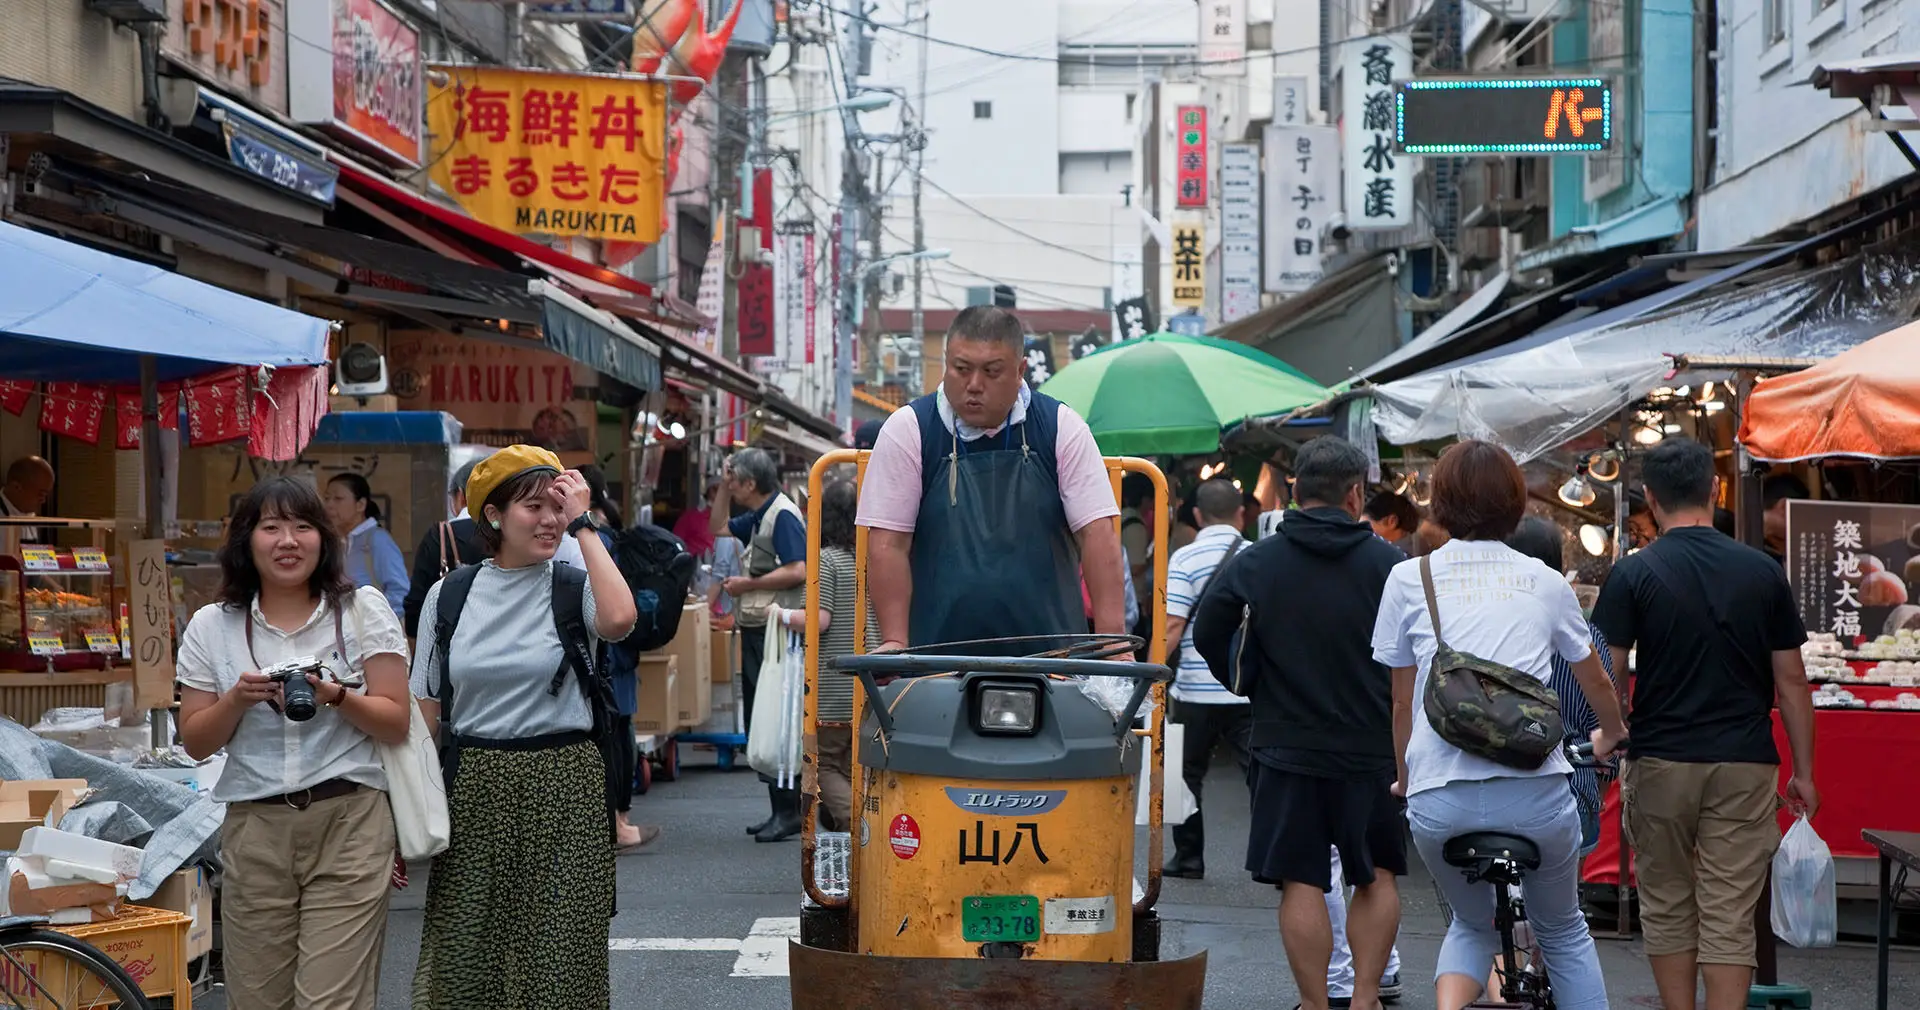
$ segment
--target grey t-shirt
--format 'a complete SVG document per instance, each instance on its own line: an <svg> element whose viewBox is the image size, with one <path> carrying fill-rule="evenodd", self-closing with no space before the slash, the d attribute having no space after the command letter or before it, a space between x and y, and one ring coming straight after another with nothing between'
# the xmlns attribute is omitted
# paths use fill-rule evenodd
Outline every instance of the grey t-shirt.
<svg viewBox="0 0 1920 1010"><path fill-rule="evenodd" d="M451 642L452 707L456 734L484 739L516 739L592 728L592 715L570 670L556 696L547 690L564 656L552 611L552 562L516 569L503 569L487 559L476 576ZM410 689L417 698L438 700L440 665L431 633L418 640L410 677ZM584 588L583 618L597 651L595 599L589 582ZM430 588L422 607L423 626L431 627L443 582Z"/></svg>

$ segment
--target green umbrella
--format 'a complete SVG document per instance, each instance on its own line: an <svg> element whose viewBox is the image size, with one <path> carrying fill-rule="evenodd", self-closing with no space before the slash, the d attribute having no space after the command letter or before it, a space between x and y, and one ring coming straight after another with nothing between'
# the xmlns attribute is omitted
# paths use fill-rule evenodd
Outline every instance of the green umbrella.
<svg viewBox="0 0 1920 1010"><path fill-rule="evenodd" d="M1222 427L1247 417L1274 414L1323 401L1333 394L1302 373L1274 357L1232 341L1164 332L1109 345L1069 365L1039 389L1071 406L1086 419L1102 451L1110 455L1185 455L1217 451Z"/></svg>

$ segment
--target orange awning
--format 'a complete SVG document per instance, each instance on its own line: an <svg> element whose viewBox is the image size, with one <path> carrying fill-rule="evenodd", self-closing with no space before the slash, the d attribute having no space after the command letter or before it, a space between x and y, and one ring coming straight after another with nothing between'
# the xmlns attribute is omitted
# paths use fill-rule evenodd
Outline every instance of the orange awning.
<svg viewBox="0 0 1920 1010"><path fill-rule="evenodd" d="M1834 456L1881 459L1920 458L1920 325L1920 321L1892 330L1804 371L1759 380L1745 407L1739 440L1756 459L1772 462L1788 462Z"/></svg>

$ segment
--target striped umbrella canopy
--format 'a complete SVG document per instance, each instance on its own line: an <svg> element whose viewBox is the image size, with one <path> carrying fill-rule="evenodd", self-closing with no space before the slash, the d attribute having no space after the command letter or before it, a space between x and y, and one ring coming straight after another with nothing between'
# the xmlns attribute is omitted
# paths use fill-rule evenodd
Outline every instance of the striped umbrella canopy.
<svg viewBox="0 0 1920 1010"><path fill-rule="evenodd" d="M1283 361L1234 341L1164 332L1109 345L1069 365L1039 389L1069 405L1085 417L1103 453L1110 455L1189 455L1218 451L1222 427L1249 417L1275 414L1323 401L1333 393Z"/></svg>

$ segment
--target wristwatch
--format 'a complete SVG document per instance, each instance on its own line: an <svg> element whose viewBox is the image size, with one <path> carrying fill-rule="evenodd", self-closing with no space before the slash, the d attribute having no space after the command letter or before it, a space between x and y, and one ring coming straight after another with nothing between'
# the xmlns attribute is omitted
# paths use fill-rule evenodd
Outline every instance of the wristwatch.
<svg viewBox="0 0 1920 1010"><path fill-rule="evenodd" d="M584 530L597 532L600 528L600 524L595 519L591 511L582 514L570 522L566 529L566 533L571 536L578 536L580 532Z"/></svg>

